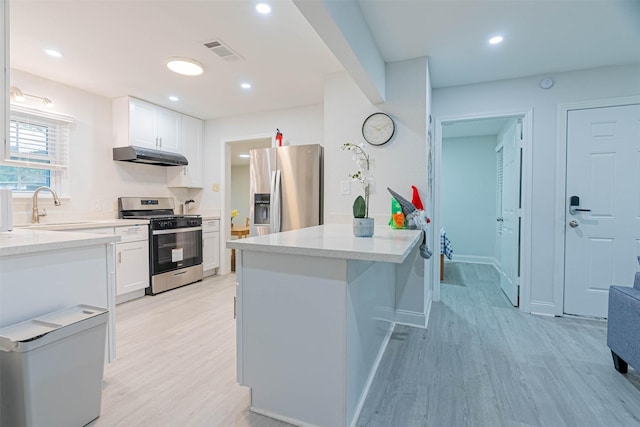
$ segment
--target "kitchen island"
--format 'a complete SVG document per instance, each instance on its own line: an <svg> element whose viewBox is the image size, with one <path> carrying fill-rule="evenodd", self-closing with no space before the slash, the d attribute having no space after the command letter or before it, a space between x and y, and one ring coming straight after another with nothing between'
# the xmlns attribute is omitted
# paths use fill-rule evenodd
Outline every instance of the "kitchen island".
<svg viewBox="0 0 640 427"><path fill-rule="evenodd" d="M109 319L107 327L107 352L105 360L110 362L115 356L115 330L114 315L115 301L113 243L120 240L120 236L58 231L51 231L23 228L15 228L12 232L0 232L0 328L4 327L58 310L81 304L85 304L109 309Z"/></svg>
<svg viewBox="0 0 640 427"><path fill-rule="evenodd" d="M415 230L393 230L386 227L376 228L373 238L354 238L351 225L324 225L298 230L228 241L226 246L237 251L237 375L239 384L251 387L251 410L298 425L349 426L355 423L395 323L402 323L425 327L431 300L425 284L424 261L419 254L422 232Z"/></svg>

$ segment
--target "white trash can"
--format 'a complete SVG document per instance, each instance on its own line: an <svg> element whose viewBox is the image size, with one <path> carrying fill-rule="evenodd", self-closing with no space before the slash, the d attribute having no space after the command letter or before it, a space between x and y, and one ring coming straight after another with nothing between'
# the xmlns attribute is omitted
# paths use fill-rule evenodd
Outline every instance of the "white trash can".
<svg viewBox="0 0 640 427"><path fill-rule="evenodd" d="M48 427L65 427L84 426L100 415L108 310L86 305L80 305L59 311L0 329L0 426Z"/></svg>

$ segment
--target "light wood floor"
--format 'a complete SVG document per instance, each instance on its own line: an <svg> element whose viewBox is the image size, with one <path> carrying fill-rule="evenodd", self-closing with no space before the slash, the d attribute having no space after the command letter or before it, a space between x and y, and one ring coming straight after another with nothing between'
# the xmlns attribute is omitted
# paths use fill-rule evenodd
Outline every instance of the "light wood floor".
<svg viewBox="0 0 640 427"><path fill-rule="evenodd" d="M458 263L455 284L442 284L440 302L433 304L428 331L397 325L358 422L358 426L543 426L547 427L574 426L640 426L640 374L634 370L623 376L614 370L609 350L606 345L606 323L572 318L553 318L523 314L511 306L499 288L497 275L491 266Z"/></svg>
<svg viewBox="0 0 640 427"><path fill-rule="evenodd" d="M101 416L89 426L96 427L188 427L246 426L261 427L277 427L290 425L248 411L249 389L236 384L235 321L233 317L233 298L235 294L235 275L209 278L204 281L154 296L148 296L116 306L117 359L105 368Z"/></svg>
<svg viewBox="0 0 640 427"><path fill-rule="evenodd" d="M433 305L428 331L397 325L358 422L360 427L461 426L640 426L640 374L631 368L626 378L614 370L606 343L606 324L602 322L526 315L512 308L498 287L496 271L472 264L463 264L457 272L455 285L442 284L442 301ZM248 411L249 390L235 383L235 323L233 319L233 298L235 291L235 274L211 279L153 297L147 297L116 306L118 360L105 368L102 414L91 426L198 427L237 426L272 427L288 425Z"/></svg>

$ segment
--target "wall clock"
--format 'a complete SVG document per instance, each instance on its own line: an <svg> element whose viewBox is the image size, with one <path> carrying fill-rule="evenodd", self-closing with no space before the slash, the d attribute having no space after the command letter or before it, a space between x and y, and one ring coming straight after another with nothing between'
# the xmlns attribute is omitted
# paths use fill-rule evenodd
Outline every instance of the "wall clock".
<svg viewBox="0 0 640 427"><path fill-rule="evenodd" d="M379 112L369 115L364 121L362 127L362 133L364 138L369 144L377 146L385 144L393 137L395 130L395 124L391 117L384 113Z"/></svg>

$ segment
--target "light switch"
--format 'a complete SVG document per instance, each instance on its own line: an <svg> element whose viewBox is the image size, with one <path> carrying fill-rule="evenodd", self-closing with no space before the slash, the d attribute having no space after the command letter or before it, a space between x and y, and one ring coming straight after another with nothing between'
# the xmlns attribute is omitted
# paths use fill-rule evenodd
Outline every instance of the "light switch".
<svg viewBox="0 0 640 427"><path fill-rule="evenodd" d="M92 199L92 206L94 211L100 211L102 208L101 204L101 200L99 199Z"/></svg>
<svg viewBox="0 0 640 427"><path fill-rule="evenodd" d="M215 192L219 192L219 185L218 183L214 183L212 186L212 191Z"/></svg>
<svg viewBox="0 0 640 427"><path fill-rule="evenodd" d="M341 181L340 193L343 195L347 195L351 194L351 189L350 187L351 181L347 180L342 180L344 181Z"/></svg>

